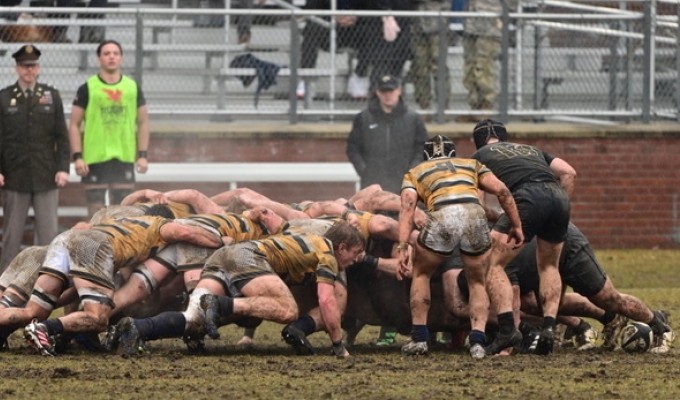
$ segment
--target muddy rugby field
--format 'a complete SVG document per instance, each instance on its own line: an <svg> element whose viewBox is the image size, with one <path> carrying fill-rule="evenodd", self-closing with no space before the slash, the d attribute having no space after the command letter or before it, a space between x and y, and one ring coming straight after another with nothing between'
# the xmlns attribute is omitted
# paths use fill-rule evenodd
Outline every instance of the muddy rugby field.
<svg viewBox="0 0 680 400"><path fill-rule="evenodd" d="M435 348L427 357L401 357L399 347L409 339L401 335L393 346L381 348L372 345L378 334L378 327L367 327L359 334L350 359L342 360L330 356L329 342L325 334L317 333L309 338L318 350L314 356L297 356L280 338L280 325L265 323L257 330L255 347L248 349L238 348L235 344L243 332L234 326L222 327L220 340L206 340L207 353L199 355L189 354L180 340L165 340L149 343L149 354L127 359L115 354L93 354L75 346L54 358L40 357L24 342L20 331L11 337L10 350L0 353L0 399L167 399L502 399L622 399L639 398L680 399L680 362L676 348L666 355L635 354L596 349L585 353L562 347L549 357L522 355L489 358L474 363L463 349ZM680 251L629 250L625 251L598 251L598 256L620 290L640 297L652 307L670 310L672 326L678 331L677 319L680 315Z"/></svg>

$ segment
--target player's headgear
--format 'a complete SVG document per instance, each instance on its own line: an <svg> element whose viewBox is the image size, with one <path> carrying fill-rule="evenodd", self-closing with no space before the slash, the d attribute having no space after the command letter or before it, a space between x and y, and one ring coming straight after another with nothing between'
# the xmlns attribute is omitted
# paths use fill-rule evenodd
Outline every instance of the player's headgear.
<svg viewBox="0 0 680 400"><path fill-rule="evenodd" d="M473 138L477 149L478 149L484 146L490 138L497 138L499 141L504 142L508 140L508 137L506 129L503 123L491 119L487 119L480 122L474 127L473 134Z"/></svg>
<svg viewBox="0 0 680 400"><path fill-rule="evenodd" d="M449 157L454 157L456 153L455 145L453 141L447 137L441 135L437 135L430 139L424 143L424 159L429 160L434 158Z"/></svg>
<svg viewBox="0 0 680 400"><path fill-rule="evenodd" d="M155 204L147 209L144 214L148 216L157 216L162 217L168 219L175 219L175 215L169 206L165 204Z"/></svg>

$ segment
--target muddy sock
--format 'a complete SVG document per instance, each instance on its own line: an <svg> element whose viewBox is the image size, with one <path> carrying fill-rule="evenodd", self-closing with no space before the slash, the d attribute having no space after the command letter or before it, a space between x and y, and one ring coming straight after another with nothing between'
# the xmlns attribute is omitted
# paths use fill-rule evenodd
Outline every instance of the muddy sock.
<svg viewBox="0 0 680 400"><path fill-rule="evenodd" d="M218 301L220 313L221 316L230 316L233 312L234 303L234 299L233 297L225 296L218 296Z"/></svg>
<svg viewBox="0 0 680 400"><path fill-rule="evenodd" d="M309 315L305 315L292 323L291 325L299 329L307 335L313 334L316 330L316 324L313 318Z"/></svg>
<svg viewBox="0 0 680 400"><path fill-rule="evenodd" d="M498 317L499 333L503 335L508 335L512 333L515 328L514 323L514 318L512 312L506 312L504 313L498 314Z"/></svg>
<svg viewBox="0 0 680 400"><path fill-rule="evenodd" d="M486 336L484 332L477 330L471 330L469 334L469 342L471 346L475 344L481 344L483 347L486 343Z"/></svg>
<svg viewBox="0 0 680 400"><path fill-rule="evenodd" d="M429 333L428 329L426 325L414 325L413 324L412 329L411 337L414 342L428 342L429 340Z"/></svg>
<svg viewBox="0 0 680 400"><path fill-rule="evenodd" d="M141 338L145 340L153 340L161 338L178 338L184 335L186 320L183 314L180 312L167 311L151 318L135 319L134 321Z"/></svg>
<svg viewBox="0 0 680 400"><path fill-rule="evenodd" d="M64 328L62 322L58 319L49 319L45 321L42 323L46 326L49 336L60 334L64 333Z"/></svg>
<svg viewBox="0 0 680 400"><path fill-rule="evenodd" d="M612 321L616 316L617 314L613 312L609 311L605 311L605 313L602 317L598 318L598 321L604 325L606 325Z"/></svg>

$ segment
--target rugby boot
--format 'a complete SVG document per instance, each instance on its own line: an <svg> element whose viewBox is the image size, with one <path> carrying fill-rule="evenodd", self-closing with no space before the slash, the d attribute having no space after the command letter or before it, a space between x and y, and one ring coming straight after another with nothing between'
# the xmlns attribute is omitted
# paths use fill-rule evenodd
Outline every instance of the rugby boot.
<svg viewBox="0 0 680 400"><path fill-rule="evenodd" d="M128 357L142 353L145 351L143 344L133 318L129 317L125 317L119 321L116 328L120 333L120 337L119 342L123 357Z"/></svg>
<svg viewBox="0 0 680 400"><path fill-rule="evenodd" d="M622 329L627 325L628 320L629 319L619 314L617 314L615 318L603 327L602 335L603 339L602 347L609 350L614 350L617 346L617 338L620 334Z"/></svg>
<svg viewBox="0 0 680 400"><path fill-rule="evenodd" d="M281 335L284 341L288 344L293 347L297 354L302 355L313 355L315 352L313 347L306 337L305 333L301 330L294 326L289 324L281 331Z"/></svg>
<svg viewBox="0 0 680 400"><path fill-rule="evenodd" d="M584 351L592 349L596 347L596 342L598 335L597 331L589 324L587 324L587 329L577 334L573 337L574 345L578 351Z"/></svg>
<svg viewBox="0 0 680 400"><path fill-rule="evenodd" d="M109 325L103 339L101 341L103 346L106 350L110 352L114 352L118 347L120 339L120 332L117 328L117 325Z"/></svg>
<svg viewBox="0 0 680 400"><path fill-rule="evenodd" d="M24 328L24 336L28 343L42 355L47 356L56 356L56 352L54 348L54 340L49 335L46 326L35 319Z"/></svg>
<svg viewBox="0 0 680 400"><path fill-rule="evenodd" d="M471 357L475 360L480 360L486 357L486 352L483 346L479 343L475 343L470 347L469 352Z"/></svg>
<svg viewBox="0 0 680 400"><path fill-rule="evenodd" d="M205 311L204 328L208 336L213 339L217 339L221 336L218 331L220 318L220 309L217 295L205 294L200 297L200 307Z"/></svg>
<svg viewBox="0 0 680 400"><path fill-rule="evenodd" d="M654 332L653 344L651 349L649 351L655 354L664 354L669 352L676 337L675 333L669 325L668 316L667 312L660 310L656 310L658 311L654 311L655 316L664 324L665 332Z"/></svg>
<svg viewBox="0 0 680 400"><path fill-rule="evenodd" d="M420 342L415 342L412 340L402 346L401 350L402 354L407 356L422 355L426 355L429 351L428 344L426 341Z"/></svg>
<svg viewBox="0 0 680 400"><path fill-rule="evenodd" d="M518 329L514 328L512 332L508 334L503 334L499 332L494 339L491 344L485 347L486 355L492 355L500 353L503 349L514 347L522 342L523 335Z"/></svg>

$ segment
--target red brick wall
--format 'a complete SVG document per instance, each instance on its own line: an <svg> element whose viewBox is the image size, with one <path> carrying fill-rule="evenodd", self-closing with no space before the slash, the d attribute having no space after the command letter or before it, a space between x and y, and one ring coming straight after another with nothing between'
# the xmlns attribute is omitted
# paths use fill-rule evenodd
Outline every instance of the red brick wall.
<svg viewBox="0 0 680 400"><path fill-rule="evenodd" d="M573 221L582 229L596 248L680 248L680 135L630 133L603 135L596 132L574 135L530 132L524 135L515 134L516 141L535 145L568 161L578 172L572 206ZM235 162L254 161L345 161L345 138L349 127L342 126L332 134L274 135L209 135L189 136L154 134L149 152L151 161ZM353 189L352 184L242 184L283 202L295 202L305 199L326 199L351 196ZM456 131L442 127L430 128L430 134L445 133L453 137L457 143L459 156L469 156L474 150L465 130ZM211 195L227 189L227 185L180 183L176 184L150 185L158 189L193 187ZM61 192L62 205L84 205L81 187L73 184Z"/></svg>

